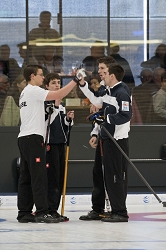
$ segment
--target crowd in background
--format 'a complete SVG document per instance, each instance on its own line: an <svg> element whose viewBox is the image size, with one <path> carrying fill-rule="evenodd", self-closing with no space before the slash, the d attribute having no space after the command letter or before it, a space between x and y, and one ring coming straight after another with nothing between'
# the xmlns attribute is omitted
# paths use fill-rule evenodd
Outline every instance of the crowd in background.
<svg viewBox="0 0 166 250"><path fill-rule="evenodd" d="M43 66L44 77L49 73L57 73L61 76L65 75L63 67L63 52L62 39L59 33L50 26L51 14L49 11L44 11L40 13L40 22L37 28L32 29L29 33L29 46L27 50L26 43L24 42L17 44L20 56L24 60L21 67L15 59L10 57L10 48L8 44L1 44L0 49L0 126L15 126L19 125L19 97L21 92L26 85L25 79L23 77L23 71L27 64L37 64ZM144 124L165 124L166 118L165 110L166 108L165 98L163 98L162 104L157 97L160 94L165 94L164 86L166 77L165 78L166 62L166 44L159 44L154 52L154 56L138 65L138 72L140 72L137 76L133 75L129 62L121 56L119 43L110 43L110 55L124 68L125 72L123 80L128 86L132 94L132 98L133 114L131 124L139 125ZM100 80L98 76L98 59L106 55L106 49L102 41L96 41L90 48L89 56L87 54L80 64L77 63L72 67L84 67L86 71L87 77L86 79L91 87L97 89L100 85ZM80 105L89 106L90 102L85 97L82 93L80 93L78 88L75 88L68 96L68 98L80 98L81 100ZM140 79L140 84L136 86L135 81L136 77ZM44 42L42 46L36 46L36 41ZM45 44L45 40L50 41L49 45ZM71 75L72 75L72 72L67 72Z"/></svg>

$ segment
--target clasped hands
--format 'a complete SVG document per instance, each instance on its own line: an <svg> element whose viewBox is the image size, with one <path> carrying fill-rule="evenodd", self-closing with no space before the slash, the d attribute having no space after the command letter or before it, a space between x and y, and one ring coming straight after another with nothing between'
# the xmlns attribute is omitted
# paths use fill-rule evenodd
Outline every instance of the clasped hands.
<svg viewBox="0 0 166 250"><path fill-rule="evenodd" d="M77 84L84 85L84 77L86 77L85 69L83 68L79 69L76 71L76 74L74 78L73 79Z"/></svg>

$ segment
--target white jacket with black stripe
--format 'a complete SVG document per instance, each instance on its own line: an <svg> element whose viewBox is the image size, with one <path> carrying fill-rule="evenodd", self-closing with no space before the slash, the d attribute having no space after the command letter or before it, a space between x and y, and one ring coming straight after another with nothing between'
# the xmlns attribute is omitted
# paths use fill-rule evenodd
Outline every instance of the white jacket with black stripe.
<svg viewBox="0 0 166 250"><path fill-rule="evenodd" d="M102 106L101 110L102 110L106 118L106 122L102 123L108 131L116 140L126 138L128 138L128 133L130 130L130 122L132 115L131 98L130 91L126 84L122 82L119 82L112 87L104 87L103 85L103 90L97 93L97 94L90 88L89 87L87 82L86 81L84 86L80 86L80 88L85 95L90 101L93 105L98 106ZM101 128L101 136L104 140L108 138L108 136L105 131ZM96 134L100 131L99 130L95 124L94 131L91 132L91 136L92 134Z"/></svg>

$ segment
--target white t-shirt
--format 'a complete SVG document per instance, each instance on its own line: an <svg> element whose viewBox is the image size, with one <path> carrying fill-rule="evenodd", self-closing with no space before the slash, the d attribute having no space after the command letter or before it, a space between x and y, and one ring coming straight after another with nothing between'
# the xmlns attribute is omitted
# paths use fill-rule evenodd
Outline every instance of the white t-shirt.
<svg viewBox="0 0 166 250"><path fill-rule="evenodd" d="M45 129L45 117L44 102L49 91L43 89L38 86L34 86L30 84L28 84L21 93L19 101L20 111L21 122L20 131L18 137L27 136L25 135L35 134L43 136L44 139L45 137L46 132Z"/></svg>

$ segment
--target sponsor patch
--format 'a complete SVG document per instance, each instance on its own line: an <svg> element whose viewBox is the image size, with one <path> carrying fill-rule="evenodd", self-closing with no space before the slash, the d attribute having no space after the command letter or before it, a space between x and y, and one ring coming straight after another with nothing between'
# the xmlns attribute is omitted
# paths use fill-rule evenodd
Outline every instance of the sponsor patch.
<svg viewBox="0 0 166 250"><path fill-rule="evenodd" d="M39 163L40 162L40 158L36 158L36 163Z"/></svg>
<svg viewBox="0 0 166 250"><path fill-rule="evenodd" d="M129 102L125 101L122 101L122 111L129 111Z"/></svg>

